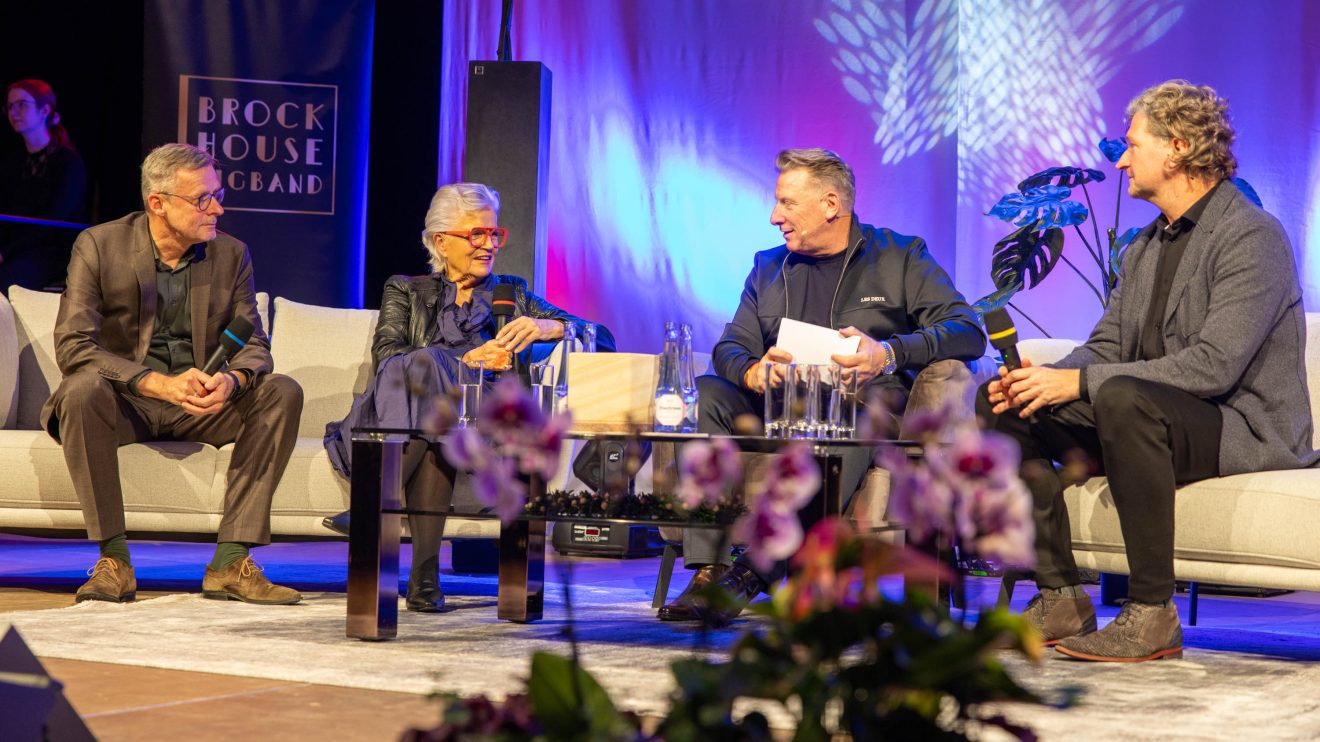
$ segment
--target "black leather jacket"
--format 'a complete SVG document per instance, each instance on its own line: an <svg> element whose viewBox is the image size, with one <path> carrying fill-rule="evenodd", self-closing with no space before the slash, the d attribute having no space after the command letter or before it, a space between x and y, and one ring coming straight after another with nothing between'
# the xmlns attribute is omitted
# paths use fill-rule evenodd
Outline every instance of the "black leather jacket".
<svg viewBox="0 0 1320 742"><path fill-rule="evenodd" d="M877 341L889 341L898 360L898 373L877 379L874 383L910 389L916 373L926 365L944 359L976 360L984 353L985 339L974 313L943 270L930 255L922 239L859 223L854 213L845 263L830 309L831 327L837 330L852 325ZM804 290L796 270L786 268L789 251L783 245L756 253L753 268L747 279L738 309L714 348L713 363L716 373L741 387L746 370L760 360L777 339L781 319L786 316L790 293Z"/></svg>
<svg viewBox="0 0 1320 742"><path fill-rule="evenodd" d="M430 345L437 332L438 301L441 295L441 279L438 275L412 276L395 275L389 278L384 286L379 317L373 342L373 373L385 359ZM512 284L515 289L516 315L540 319L551 319L576 326L578 339L582 337L585 321L562 310L528 291L526 280L520 277L494 274L486 278L489 288L499 284ZM615 340L607 327L597 324L597 350L602 351L615 351ZM494 337L493 319L488 332ZM533 352L530 348L521 355L525 356Z"/></svg>

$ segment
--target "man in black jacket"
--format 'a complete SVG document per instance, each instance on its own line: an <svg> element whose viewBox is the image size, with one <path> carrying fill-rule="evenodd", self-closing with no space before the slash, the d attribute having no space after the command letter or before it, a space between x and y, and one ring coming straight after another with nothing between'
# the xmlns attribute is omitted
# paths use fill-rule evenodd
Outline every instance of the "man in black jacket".
<svg viewBox="0 0 1320 742"><path fill-rule="evenodd" d="M792 362L790 354L775 346L783 317L837 329L842 336L861 338L857 354L833 357L843 367L855 369L861 387L884 390L904 401L918 370L942 359L974 360L983 354L985 340L972 310L927 250L923 240L861 223L853 212L855 183L851 168L832 152L820 148L782 151L775 162L779 172L771 221L784 234L784 245L757 253L738 308L712 353L716 376L699 377L700 432L725 435L739 429L737 418L749 415L761 417L765 387L763 364ZM700 620L706 609L692 597L694 589L716 581L738 598L737 606L710 617L718 624L734 618L744 604L783 576L784 564L759 575L744 558L729 566L727 554L718 554L719 535L717 531L693 529L684 532L684 563L697 571L684 593L660 609L661 621ZM872 452L858 448L855 456L845 458L842 491L851 495L864 473Z"/></svg>

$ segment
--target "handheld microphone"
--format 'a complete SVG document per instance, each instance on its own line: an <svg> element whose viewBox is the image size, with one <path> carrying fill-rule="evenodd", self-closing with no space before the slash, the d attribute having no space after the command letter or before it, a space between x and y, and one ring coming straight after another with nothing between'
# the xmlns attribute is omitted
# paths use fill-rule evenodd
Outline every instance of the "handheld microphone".
<svg viewBox="0 0 1320 742"><path fill-rule="evenodd" d="M230 357L244 347L254 332L254 326L244 317L235 316L221 334L219 340L219 344L211 355L202 370L205 374L214 375Z"/></svg>
<svg viewBox="0 0 1320 742"><path fill-rule="evenodd" d="M516 316L515 288L512 284L502 283L494 286L491 311L494 317L497 333L504 328L508 321Z"/></svg>
<svg viewBox="0 0 1320 742"><path fill-rule="evenodd" d="M1000 352L1003 358L1005 367L1010 371L1022 368L1021 358L1016 347L1017 339L1017 334L1015 326L1006 310L1001 308L987 312L984 316L984 322L991 345ZM1034 412L1028 419L1034 424L1037 420Z"/></svg>
<svg viewBox="0 0 1320 742"><path fill-rule="evenodd" d="M991 345L1000 352L1003 357L1005 367L1010 371L1019 369L1022 365L1020 356L1016 347L1017 337L1015 326L1006 310L1001 308L992 310L984 315L984 322Z"/></svg>
<svg viewBox="0 0 1320 742"><path fill-rule="evenodd" d="M495 286L492 299L491 312L495 319L496 333L502 330L510 320L516 316L515 288L512 284L502 283ZM519 359L515 354L511 360L513 370L518 373Z"/></svg>

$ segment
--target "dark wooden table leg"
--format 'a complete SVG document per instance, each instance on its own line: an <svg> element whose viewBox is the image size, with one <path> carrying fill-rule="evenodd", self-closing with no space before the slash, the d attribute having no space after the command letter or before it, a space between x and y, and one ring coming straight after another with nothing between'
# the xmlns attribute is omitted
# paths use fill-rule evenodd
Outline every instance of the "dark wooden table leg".
<svg viewBox="0 0 1320 742"><path fill-rule="evenodd" d="M502 525L500 535L497 618L523 623L540 620L543 616L545 544L546 521L541 519L528 519Z"/></svg>
<svg viewBox="0 0 1320 742"><path fill-rule="evenodd" d="M406 436L365 437L353 439L351 491L350 499L348 599L346 630L347 637L365 640L384 640L397 636L398 586L398 561L400 544L401 516L396 513L381 513L382 509L398 509L401 497L401 474L402 452L407 440Z"/></svg>
<svg viewBox="0 0 1320 742"><path fill-rule="evenodd" d="M832 453L827 451L816 456L822 475L821 490L823 494L823 504L822 517L842 516L842 456L836 452Z"/></svg>

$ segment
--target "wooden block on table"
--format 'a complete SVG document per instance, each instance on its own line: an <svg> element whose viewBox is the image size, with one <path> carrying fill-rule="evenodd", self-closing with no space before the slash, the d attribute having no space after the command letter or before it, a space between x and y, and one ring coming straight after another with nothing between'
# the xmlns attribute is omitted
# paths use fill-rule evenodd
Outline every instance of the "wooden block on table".
<svg viewBox="0 0 1320 742"><path fill-rule="evenodd" d="M654 418L654 399L659 373L659 359L657 355L632 353L578 353L568 355L568 394L566 403L573 416L573 430L581 432L639 432L652 430Z"/></svg>

